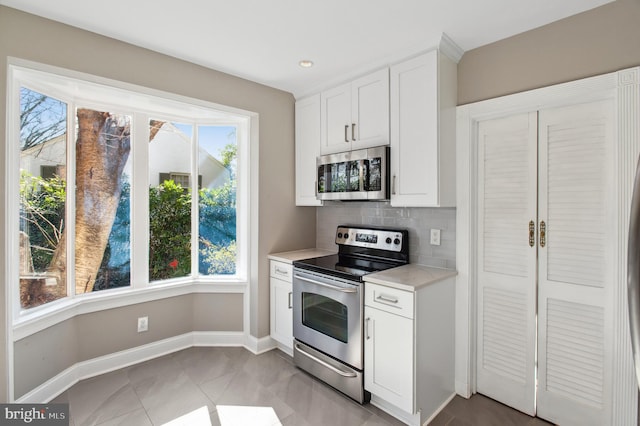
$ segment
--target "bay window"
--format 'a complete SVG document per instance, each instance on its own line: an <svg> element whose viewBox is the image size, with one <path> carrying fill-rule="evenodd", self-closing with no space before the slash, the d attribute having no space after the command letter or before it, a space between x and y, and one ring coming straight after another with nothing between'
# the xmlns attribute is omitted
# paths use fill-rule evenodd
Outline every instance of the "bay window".
<svg viewBox="0 0 640 426"><path fill-rule="evenodd" d="M123 295L155 286L245 282L247 275L247 234L236 227L248 224L247 188L248 170L244 163L248 153L249 117L202 102L171 98L19 67L11 67L10 89L17 100L9 108L9 137L7 143L8 205L10 209L7 234L20 256L8 256L8 282L16 283L12 290L15 309L14 318L37 311L39 306L81 302L86 295L113 294Z"/></svg>

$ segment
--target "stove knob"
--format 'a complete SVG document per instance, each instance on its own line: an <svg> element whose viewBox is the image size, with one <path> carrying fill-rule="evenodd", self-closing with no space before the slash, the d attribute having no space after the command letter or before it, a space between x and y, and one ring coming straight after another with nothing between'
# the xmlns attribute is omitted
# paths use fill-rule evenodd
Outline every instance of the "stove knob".
<svg viewBox="0 0 640 426"><path fill-rule="evenodd" d="M340 231L337 236L340 240L343 236L343 235Z"/></svg>
<svg viewBox="0 0 640 426"><path fill-rule="evenodd" d="M348 239L349 238L349 234L347 233L345 233L344 236L345 239Z"/></svg>
<svg viewBox="0 0 640 426"><path fill-rule="evenodd" d="M394 244L399 245L401 241L400 240L399 238L395 238L394 240Z"/></svg>
<svg viewBox="0 0 640 426"><path fill-rule="evenodd" d="M392 239L389 237L387 237L385 241L387 243L385 244L390 244L392 243Z"/></svg>

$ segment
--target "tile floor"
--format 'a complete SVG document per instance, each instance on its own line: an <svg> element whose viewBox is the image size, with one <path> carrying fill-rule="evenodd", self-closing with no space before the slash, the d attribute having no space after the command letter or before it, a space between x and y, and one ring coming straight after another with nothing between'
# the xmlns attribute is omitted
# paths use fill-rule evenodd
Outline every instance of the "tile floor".
<svg viewBox="0 0 640 426"><path fill-rule="evenodd" d="M360 406L292 365L292 359L277 349L257 356L242 348L199 348L192 348L79 382L51 402L69 402L72 426L96 425L113 426L162 425L171 421L173 425L197 426L195 418L209 414L212 426L221 425L220 419L237 418L239 414L251 417L251 421L245 419L232 425L270 426L276 418L284 425L306 426L315 425L342 426L393 426L403 424L371 405ZM431 424L436 426L503 425L541 426L549 423L525 415L480 395L476 395L468 400L456 396ZM236 406L253 407L245 410L238 410ZM179 417L189 415L189 419Z"/></svg>

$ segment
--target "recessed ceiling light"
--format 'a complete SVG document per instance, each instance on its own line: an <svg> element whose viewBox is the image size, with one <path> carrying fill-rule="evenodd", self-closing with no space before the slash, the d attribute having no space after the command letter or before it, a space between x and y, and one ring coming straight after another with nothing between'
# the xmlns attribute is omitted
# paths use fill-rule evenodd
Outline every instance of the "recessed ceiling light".
<svg viewBox="0 0 640 426"><path fill-rule="evenodd" d="M315 64L310 60L301 60L298 65L304 68L309 68L313 66Z"/></svg>

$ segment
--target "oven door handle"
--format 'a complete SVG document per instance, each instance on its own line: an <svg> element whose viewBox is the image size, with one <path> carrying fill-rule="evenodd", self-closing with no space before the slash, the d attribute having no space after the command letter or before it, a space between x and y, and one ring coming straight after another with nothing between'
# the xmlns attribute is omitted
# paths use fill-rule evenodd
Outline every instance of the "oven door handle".
<svg viewBox="0 0 640 426"><path fill-rule="evenodd" d="M357 374L352 372L347 372L343 371L324 361L304 351L304 349L297 343L295 343L296 348L300 354L301 354L322 365L332 371L344 377L357 377Z"/></svg>
<svg viewBox="0 0 640 426"><path fill-rule="evenodd" d="M295 275L295 278L314 284L334 290L344 293L357 293L358 289L356 288L345 288L323 283L319 281L303 277L299 275Z"/></svg>

